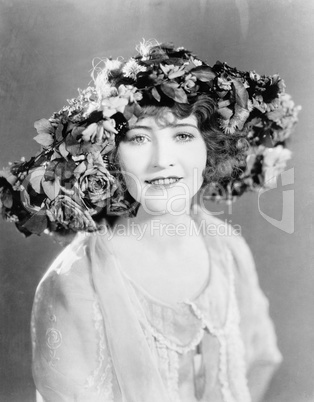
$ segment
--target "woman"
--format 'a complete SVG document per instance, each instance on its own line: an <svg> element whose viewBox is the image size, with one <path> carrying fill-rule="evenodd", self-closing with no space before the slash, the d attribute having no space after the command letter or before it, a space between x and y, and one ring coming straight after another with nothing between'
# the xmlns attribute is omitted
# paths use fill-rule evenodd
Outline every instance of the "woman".
<svg viewBox="0 0 314 402"><path fill-rule="evenodd" d="M80 232L52 265L38 287L34 303L32 323L33 351L33 372L39 401L165 401L209 401L240 402L261 400L273 373L281 360L268 310L268 303L260 288L251 254L241 235L205 210L203 199L209 184L215 183L221 197L226 190L228 197L240 194L263 179L261 170L256 183L256 168L265 158L263 144L270 136L282 146L288 129L274 130L270 105L283 113L282 83L279 77L261 77L254 73L242 73L220 63L211 68L184 49L167 45L147 46L141 45L139 57L126 62L107 60L95 79L96 91L91 88L48 121L37 122L38 142L44 142L44 152L31 163L41 162L41 172L35 164L29 182L34 190L34 176L39 177L43 191L49 199L42 208L49 230L71 229ZM255 149L255 161L245 168L249 142ZM29 212L36 207L34 195L22 204ZM36 232L35 225L24 222L17 227L23 231ZM267 124L268 133L261 135L261 122ZM12 183L12 177L7 174L7 180Z"/></svg>

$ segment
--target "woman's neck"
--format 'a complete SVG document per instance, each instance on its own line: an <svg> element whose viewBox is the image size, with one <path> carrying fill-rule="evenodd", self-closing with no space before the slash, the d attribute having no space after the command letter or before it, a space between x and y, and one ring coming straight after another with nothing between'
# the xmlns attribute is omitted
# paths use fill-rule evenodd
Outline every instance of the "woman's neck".
<svg viewBox="0 0 314 402"><path fill-rule="evenodd" d="M149 240L153 238L155 242L162 243L169 245L180 240L183 241L190 232L191 234L191 226L194 222L189 214L184 214L176 215L169 213L157 215L148 214L142 207L140 207L136 216L131 218L122 218L118 221L115 229L117 233L122 233L122 227L129 232L127 233L134 236L139 240L143 239Z"/></svg>

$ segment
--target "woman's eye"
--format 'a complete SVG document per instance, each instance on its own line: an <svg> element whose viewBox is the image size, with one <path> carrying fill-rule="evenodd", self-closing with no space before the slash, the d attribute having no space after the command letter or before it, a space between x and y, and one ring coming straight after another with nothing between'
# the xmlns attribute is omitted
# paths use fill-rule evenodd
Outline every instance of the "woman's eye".
<svg viewBox="0 0 314 402"><path fill-rule="evenodd" d="M142 144L146 142L147 140L147 138L145 136L141 135L135 135L134 137L130 138L130 140L129 141L136 144Z"/></svg>
<svg viewBox="0 0 314 402"><path fill-rule="evenodd" d="M180 142L186 142L191 141L194 137L195 136L189 133L180 133L176 135L176 139Z"/></svg>

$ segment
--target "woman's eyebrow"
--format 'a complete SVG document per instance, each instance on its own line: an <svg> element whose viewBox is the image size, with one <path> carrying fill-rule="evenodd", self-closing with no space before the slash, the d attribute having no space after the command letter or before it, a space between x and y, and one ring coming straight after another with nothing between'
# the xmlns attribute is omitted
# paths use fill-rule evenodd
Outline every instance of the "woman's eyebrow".
<svg viewBox="0 0 314 402"><path fill-rule="evenodd" d="M135 126L131 126L129 129L129 130L138 129L150 130L151 132L152 128L150 126L140 125L133 125Z"/></svg>
<svg viewBox="0 0 314 402"><path fill-rule="evenodd" d="M174 128L181 127L190 127L198 129L198 127L196 125L188 123L177 123L173 124L169 124L169 126ZM152 130L152 127L143 125L134 125L129 128L129 130L137 129Z"/></svg>
<svg viewBox="0 0 314 402"><path fill-rule="evenodd" d="M171 124L171 127L185 127L187 126L192 127L198 129L198 127L196 125L188 123L178 123L174 124Z"/></svg>

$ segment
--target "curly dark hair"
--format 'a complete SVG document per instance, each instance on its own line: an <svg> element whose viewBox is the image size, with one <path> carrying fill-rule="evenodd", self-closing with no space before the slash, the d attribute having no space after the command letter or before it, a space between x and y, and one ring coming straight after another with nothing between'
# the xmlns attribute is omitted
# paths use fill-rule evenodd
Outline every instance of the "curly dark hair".
<svg viewBox="0 0 314 402"><path fill-rule="evenodd" d="M150 117L154 117L160 126L167 126L169 122L167 115L170 112L178 119L186 118L192 115L196 116L198 128L204 139L207 150L207 162L203 175L204 179L202 188L214 182L219 183L225 180L237 177L243 170L245 166L246 154L249 145L244 132L237 132L230 134L224 133L219 126L219 116L215 101L207 96L201 95L196 97L195 101L188 104L181 104L176 102L164 105L149 103L142 107L142 112L139 118ZM129 213L136 214L139 204L128 192L124 179L118 154L119 145L125 134L120 134L116 138L116 146L109 156L109 161L112 168L112 173L117 180L118 188L118 193L124 197L130 205ZM93 217L95 221L105 216L109 223L115 221L115 216L120 214L109 208L105 210Z"/></svg>
<svg viewBox="0 0 314 402"><path fill-rule="evenodd" d="M213 182L218 182L230 178L236 178L242 171L245 166L246 154L249 145L244 132L224 133L219 126L219 117L216 104L212 99L203 95L199 95L191 104L184 104L175 102L170 106L160 106L153 104L143 107L141 117L153 117L162 125L168 125L167 114L170 111L176 118L181 119L194 115L197 120L198 127L204 139L207 150L207 161L204 173L204 181L203 186ZM118 154L118 147L122 139L118 134L117 139L117 146L113 155L113 160L116 165L119 165Z"/></svg>
<svg viewBox="0 0 314 402"><path fill-rule="evenodd" d="M242 131L237 131L233 133L226 133L220 128L219 123L220 120L215 101L205 95L198 95L194 100L188 104L173 102L162 103L162 105L148 102L142 107L142 111L139 119L146 117L154 117L159 125L166 126L170 124L169 119L169 112L178 119L183 119L193 115L196 117L198 128L205 142L207 153L207 162L203 174L204 181L201 188L205 189L206 186L212 183L219 183L225 180L234 179L243 172L246 164L246 152L249 145L246 139L246 133ZM118 156L119 145L127 131L120 132L115 138L116 145L112 152L108 154L109 169L111 174L116 178L117 189L115 194L115 198L123 198L127 203L127 209L117 209L112 205L108 205L97 212L93 217L94 221L98 224L103 225L105 221L109 226L113 227L119 215L135 216L140 205L129 193L125 182L123 172ZM75 231L67 229L53 230L58 233L63 239L65 235L70 234L69 240Z"/></svg>

